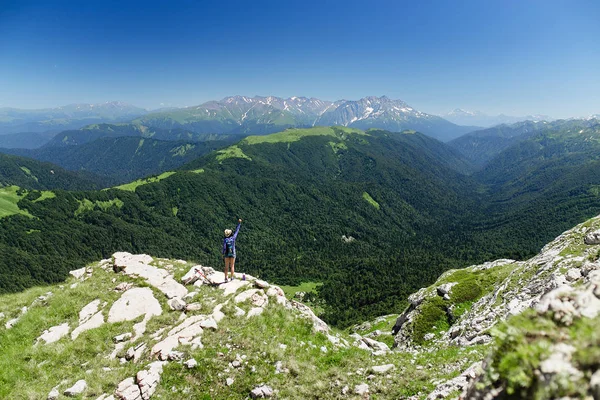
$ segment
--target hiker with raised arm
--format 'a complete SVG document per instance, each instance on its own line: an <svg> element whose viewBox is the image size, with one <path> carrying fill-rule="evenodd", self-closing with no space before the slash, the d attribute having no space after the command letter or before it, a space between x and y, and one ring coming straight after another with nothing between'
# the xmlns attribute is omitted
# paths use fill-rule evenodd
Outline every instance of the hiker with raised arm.
<svg viewBox="0 0 600 400"><path fill-rule="evenodd" d="M234 276L234 269L236 256L235 241L239 232L242 220L243 219L238 219L238 224L234 234L231 229L225 229L224 234L225 236L223 242L222 254L224 259L225 267L224 266L225 282L229 280L233 280ZM231 273L231 278L228 280L228 276L229 270Z"/></svg>

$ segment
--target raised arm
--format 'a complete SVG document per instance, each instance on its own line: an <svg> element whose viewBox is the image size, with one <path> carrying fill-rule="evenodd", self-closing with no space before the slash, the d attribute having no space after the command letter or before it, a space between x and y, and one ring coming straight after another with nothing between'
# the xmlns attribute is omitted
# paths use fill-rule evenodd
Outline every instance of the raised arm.
<svg viewBox="0 0 600 400"><path fill-rule="evenodd" d="M239 218L238 223L235 233L233 234L233 238L236 239L239 231L240 229L241 224L242 220L240 219Z"/></svg>

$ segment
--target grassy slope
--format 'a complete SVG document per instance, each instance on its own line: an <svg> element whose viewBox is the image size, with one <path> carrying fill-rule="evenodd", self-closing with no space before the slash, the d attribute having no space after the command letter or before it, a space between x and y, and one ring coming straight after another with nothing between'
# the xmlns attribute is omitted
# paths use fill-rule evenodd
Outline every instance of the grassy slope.
<svg viewBox="0 0 600 400"><path fill-rule="evenodd" d="M414 356L406 353L394 353L374 358L369 352L352 347L335 351L325 335L312 333L311 324L294 313L272 302L261 316L250 319L232 317L233 306L225 306L223 310L227 316L219 325L217 332L205 331L202 337L204 348L192 352L188 346L180 349L186 353L185 360L193 356L200 365L191 371L176 361L166 365L155 399L215 399L244 398L254 386L263 382L278 390L280 398L296 399L315 398L341 398L342 387L348 385L352 390L356 384L368 382L375 399L390 399L417 394L421 398L433 388L433 381L455 376L473 361L482 357L484 348L438 348L429 353ZM34 341L45 329L67 321L72 328L77 325L79 309L95 299L108 302L105 313L120 295L109 289L124 281L133 279L94 266L94 276L72 288L73 277L63 285L33 288L24 292L0 297L0 311L7 315L0 323L0 398L44 399L52 388L60 383L60 392L79 379L86 379L89 386L83 397L95 398L104 393L111 393L120 381L134 374L153 360L145 357L138 365L105 358L113 350L112 337L131 330L134 322L108 324L84 333L74 342L68 336L50 345L33 345ZM149 336L161 327L174 325L181 313L172 311L164 311L162 315L151 319L146 333L139 341L153 343ZM203 310L210 310L223 300L221 291L203 286L196 297L203 305ZM392 363L396 366L394 372L366 381L370 366ZM17 316L24 305L30 309L12 329L7 330L3 327L7 319ZM246 355L243 368L233 369L228 365L238 356ZM275 374L275 364L279 360L290 373ZM174 262L176 279L188 268ZM168 309L165 298L153 289L164 310ZM35 300L49 291L55 293L46 301ZM225 384L226 377L232 377L235 381L230 387ZM344 332L333 332L349 340ZM137 286L146 286L144 282L136 281ZM241 304L242 308L249 310L249 304ZM428 365L443 366L439 370Z"/></svg>
<svg viewBox="0 0 600 400"><path fill-rule="evenodd" d="M31 216L26 210L21 210L17 204L21 197L23 197L16 193L20 189L16 186L10 186L8 187L0 188L0 218L16 214L21 214Z"/></svg>

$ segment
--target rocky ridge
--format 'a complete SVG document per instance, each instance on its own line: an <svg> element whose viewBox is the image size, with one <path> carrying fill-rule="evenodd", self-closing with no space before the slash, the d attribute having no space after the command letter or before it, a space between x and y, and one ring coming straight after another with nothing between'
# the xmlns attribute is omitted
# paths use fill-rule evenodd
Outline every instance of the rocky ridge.
<svg viewBox="0 0 600 400"><path fill-rule="evenodd" d="M498 349L506 345L507 332L527 325L522 318L526 318L536 324L549 323L545 328L557 331L575 324L580 320L599 322L600 306L600 217L596 217L565 232L543 248L538 255L526 261L500 260L444 273L435 284L410 296L410 305L398 318L394 327L396 349L412 352L428 351L434 346L472 346L494 342L494 352L483 364L484 374L480 363L471 367L456 379L439 385L429 398L444 398L453 391L465 389L462 398L492 399L515 393L510 382L502 382L493 370L505 355ZM564 337L544 343L548 350L534 362L537 374L541 377L531 382L531 387L538 385L546 390L547 386L556 385L565 393L585 395L591 386L590 377L598 367L571 364L572 355L581 348L565 331ZM574 385L556 383L560 380L579 383L579 391L565 389ZM553 336L532 328L527 335ZM474 382L485 382L489 385L484 389L477 389ZM539 398L552 397L560 392L550 391ZM599 342L588 343L598 351Z"/></svg>

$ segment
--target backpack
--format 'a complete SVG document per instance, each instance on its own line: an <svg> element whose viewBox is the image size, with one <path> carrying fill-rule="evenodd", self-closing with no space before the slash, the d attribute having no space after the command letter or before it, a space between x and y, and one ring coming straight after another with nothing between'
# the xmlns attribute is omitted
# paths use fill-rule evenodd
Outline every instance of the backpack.
<svg viewBox="0 0 600 400"><path fill-rule="evenodd" d="M225 254L223 254L227 257L233 257L234 254L233 241L231 238L226 238L225 241Z"/></svg>

